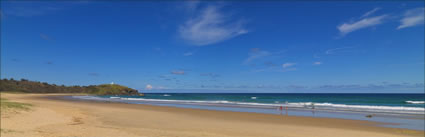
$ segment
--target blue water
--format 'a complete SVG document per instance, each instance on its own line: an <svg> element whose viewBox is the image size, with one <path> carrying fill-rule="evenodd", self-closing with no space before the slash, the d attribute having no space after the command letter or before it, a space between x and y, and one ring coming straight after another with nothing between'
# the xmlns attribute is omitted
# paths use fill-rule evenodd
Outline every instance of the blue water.
<svg viewBox="0 0 425 137"><path fill-rule="evenodd" d="M420 101L424 102L425 94L309 94L294 94L290 93L280 94L259 94L261 93L253 94L239 93L226 94L206 93L202 94L196 93L168 93L164 94L152 93L150 94L145 94L145 96L140 98L151 99L178 100L188 100L211 101L228 101L239 102L262 103L267 103L271 104L280 103L300 103L304 102L325 103L339 104L354 105L377 106L391 106L414 107L425 108L424 103L409 103L406 101Z"/></svg>
<svg viewBox="0 0 425 137"><path fill-rule="evenodd" d="M230 94L204 93L205 94L193 93L151 93L144 96L75 96L72 98L80 99L117 102L137 104L142 104L166 106L227 111L247 112L292 115L301 116L337 118L372 121L390 123L382 126L423 130L425 123L425 106L424 102L425 94L238 94L234 93ZM373 118L364 117L367 115L373 115ZM285 108L280 111L280 107Z"/></svg>
<svg viewBox="0 0 425 137"><path fill-rule="evenodd" d="M299 109L301 108L308 109L308 108L320 110L342 111L362 112L396 114L425 114L425 106L424 102L425 94L258 94L246 94L238 93L228 94L206 93L202 94L198 93L151 93L144 96L99 96L97 97L124 100L130 101L130 103L137 101L173 104L213 105L219 105L251 107L274 108L282 106L283 107L295 108Z"/></svg>

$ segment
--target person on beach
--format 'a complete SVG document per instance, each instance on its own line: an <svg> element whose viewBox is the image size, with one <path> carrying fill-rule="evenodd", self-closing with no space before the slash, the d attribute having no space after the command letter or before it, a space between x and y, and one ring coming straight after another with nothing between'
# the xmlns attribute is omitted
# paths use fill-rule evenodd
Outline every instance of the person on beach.
<svg viewBox="0 0 425 137"><path fill-rule="evenodd" d="M288 102L286 100L285 105L285 110L287 116L288 114Z"/></svg>
<svg viewBox="0 0 425 137"><path fill-rule="evenodd" d="M288 106L285 106L285 110L287 117L288 115Z"/></svg>
<svg viewBox="0 0 425 137"><path fill-rule="evenodd" d="M282 115L283 107L284 106L280 106L279 108L280 112L280 115Z"/></svg>
<svg viewBox="0 0 425 137"><path fill-rule="evenodd" d="M313 116L315 113L315 107L313 102L311 105L312 111Z"/></svg>

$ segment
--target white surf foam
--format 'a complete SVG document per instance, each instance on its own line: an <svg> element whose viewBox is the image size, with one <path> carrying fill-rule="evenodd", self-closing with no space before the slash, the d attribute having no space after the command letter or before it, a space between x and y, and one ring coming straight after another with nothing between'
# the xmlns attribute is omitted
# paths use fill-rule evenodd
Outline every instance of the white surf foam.
<svg viewBox="0 0 425 137"><path fill-rule="evenodd" d="M342 109L357 110L361 111L364 110L381 112L420 112L424 113L425 109L425 108L416 107L412 107L394 106L380 106L362 105L351 105L341 104L323 103L304 102L300 103L290 103L288 104L294 105L310 107L312 106L319 107L339 108Z"/></svg>
<svg viewBox="0 0 425 137"><path fill-rule="evenodd" d="M241 105L262 106L276 106L274 107L283 106L293 107L306 108L311 108L314 104L314 107L318 109L323 108L329 109L346 110L366 111L385 112L394 112L405 113L403 112L410 113L424 113L425 109L425 108L414 107L392 106L382 106L360 105L352 105L340 104L324 103L302 102L297 103L279 104L260 103L244 102L222 101L209 101L187 100L173 100L153 99L131 98L121 98L124 100L129 100L150 101L166 102L175 103L196 103L217 104L230 104Z"/></svg>
<svg viewBox="0 0 425 137"><path fill-rule="evenodd" d="M405 101L406 103L413 104L424 104L425 102L425 101Z"/></svg>
<svg viewBox="0 0 425 137"><path fill-rule="evenodd" d="M74 96L81 99L101 100L118 99L125 101L125 100L132 101L139 101L158 102L162 103L181 104L194 104L192 105L200 104L198 105L207 104L211 104L234 105L238 105L252 107L273 107L286 106L296 108L305 108L310 109L314 106L315 109L320 109L348 111L356 111L377 112L400 113L413 114L425 114L425 108L417 107L390 106L383 106L361 105L350 105L344 104L322 103L307 102L287 103L280 104L278 103L265 103L243 102L230 101L222 100L212 101L190 100L178 100L156 99L134 98L126 98L114 97L106 98L91 96ZM408 102L413 103L423 103L423 101L410 101Z"/></svg>

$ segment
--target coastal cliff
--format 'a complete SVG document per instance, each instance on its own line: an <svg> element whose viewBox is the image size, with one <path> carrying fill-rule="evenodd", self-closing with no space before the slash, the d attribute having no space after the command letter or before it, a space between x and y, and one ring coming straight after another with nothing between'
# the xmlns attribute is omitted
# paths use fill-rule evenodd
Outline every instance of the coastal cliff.
<svg viewBox="0 0 425 137"><path fill-rule="evenodd" d="M116 84L103 84L99 85L79 86L70 86L51 84L45 82L31 81L24 79L19 80L9 79L2 79L4 80L0 80L0 92L3 91L15 91L29 93L83 93L101 95L139 95L138 91L134 89L124 86Z"/></svg>

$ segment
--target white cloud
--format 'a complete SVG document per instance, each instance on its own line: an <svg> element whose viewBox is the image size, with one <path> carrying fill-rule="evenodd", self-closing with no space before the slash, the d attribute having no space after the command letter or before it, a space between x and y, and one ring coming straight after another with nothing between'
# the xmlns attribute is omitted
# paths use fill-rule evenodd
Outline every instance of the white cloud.
<svg viewBox="0 0 425 137"><path fill-rule="evenodd" d="M244 28L242 20L233 21L229 20L231 18L223 16L223 15L216 6L208 6L200 11L200 13L195 17L188 19L185 24L180 26L179 31L180 37L185 40L189 43L193 45L202 46L213 44L219 42L247 33L248 31Z"/></svg>
<svg viewBox="0 0 425 137"><path fill-rule="evenodd" d="M249 54L249 56L244 62L245 64L251 62L253 60L268 56L272 55L273 54L267 51L264 51L258 48L252 48Z"/></svg>
<svg viewBox="0 0 425 137"><path fill-rule="evenodd" d="M378 8L375 8L367 12L360 17L362 18L367 17L373 14L377 11L381 9L382 8L376 7Z"/></svg>
<svg viewBox="0 0 425 137"><path fill-rule="evenodd" d="M187 52L182 55L184 56L191 56L195 53L191 52Z"/></svg>
<svg viewBox="0 0 425 137"><path fill-rule="evenodd" d="M388 17L387 15L380 15L382 16L377 16L366 18L361 19L361 20L349 23L345 23L337 27L341 34L344 35L345 35L351 32L361 29L378 25L384 22L382 21Z"/></svg>
<svg viewBox="0 0 425 137"><path fill-rule="evenodd" d="M153 86L149 84L147 84L145 88L147 90L149 90L153 89Z"/></svg>
<svg viewBox="0 0 425 137"><path fill-rule="evenodd" d="M313 65L321 65L323 63L318 61L316 62L314 62Z"/></svg>
<svg viewBox="0 0 425 137"><path fill-rule="evenodd" d="M294 67L296 66L295 65L298 63L293 63L287 62L289 63L285 63L281 65L281 67L272 66L258 69L253 70L252 72L264 72L268 71L277 72L281 72L294 71L298 69Z"/></svg>
<svg viewBox="0 0 425 137"><path fill-rule="evenodd" d="M282 63L282 67L285 68L283 69L291 67L297 64L295 63L285 63L283 65Z"/></svg>
<svg viewBox="0 0 425 137"><path fill-rule="evenodd" d="M159 86L153 87L152 85L148 84L147 84L145 88L145 90L157 90L168 89L168 88L163 86Z"/></svg>
<svg viewBox="0 0 425 137"><path fill-rule="evenodd" d="M413 9L406 11L402 19L401 20L400 19L401 25L397 27L397 29L401 29L414 26L419 25L424 23L424 16L425 8L415 8L417 9Z"/></svg>
<svg viewBox="0 0 425 137"><path fill-rule="evenodd" d="M336 53L338 51L346 49L353 48L351 47L340 47L342 48L337 48L326 50L325 54L327 54L327 55ZM344 51L347 52L346 50Z"/></svg>

